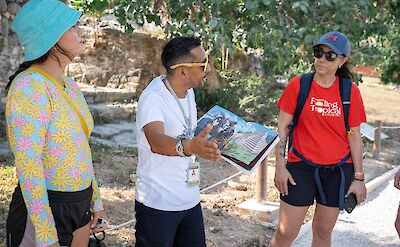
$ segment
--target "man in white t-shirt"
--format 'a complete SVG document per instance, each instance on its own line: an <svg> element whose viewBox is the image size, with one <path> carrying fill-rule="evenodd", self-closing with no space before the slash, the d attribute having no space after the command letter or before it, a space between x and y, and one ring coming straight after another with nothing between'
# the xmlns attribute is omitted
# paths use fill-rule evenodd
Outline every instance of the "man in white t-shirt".
<svg viewBox="0 0 400 247"><path fill-rule="evenodd" d="M197 114L195 98L193 88L202 87L210 69L208 62L208 56L203 48L199 39L191 37L177 37L167 43L163 50L161 57L162 62L167 71L167 75L157 77L151 81L141 95L139 100L136 119L138 149L139 155L135 198L136 224L136 247L181 246L202 247L206 246L203 219L200 203L199 182L200 170L199 163L195 161L196 155L212 161L220 161L221 155L216 144L206 138L211 128L210 124L195 137L193 135L197 121Z"/></svg>

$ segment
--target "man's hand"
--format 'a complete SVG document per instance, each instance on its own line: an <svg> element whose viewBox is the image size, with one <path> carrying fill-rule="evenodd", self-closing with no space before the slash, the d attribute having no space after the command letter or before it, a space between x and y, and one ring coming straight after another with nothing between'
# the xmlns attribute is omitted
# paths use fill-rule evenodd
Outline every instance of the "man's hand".
<svg viewBox="0 0 400 247"><path fill-rule="evenodd" d="M394 180L394 186L398 189L400 189L400 168L395 175Z"/></svg>
<svg viewBox="0 0 400 247"><path fill-rule="evenodd" d="M217 144L213 142L208 140L207 137L212 128L210 124L207 124L206 128L205 128L195 137L189 141L184 141L184 152L188 154L195 154L205 159L210 160L215 162L219 162L221 159L221 153L218 149L218 145Z"/></svg>
<svg viewBox="0 0 400 247"><path fill-rule="evenodd" d="M108 225L104 225L101 227L97 228L96 225L97 223L99 218L101 218L105 220L107 220L107 216L106 215L105 210L100 210L102 211L94 212L93 217L90 224L90 227L95 233L103 231L107 229L108 227Z"/></svg>

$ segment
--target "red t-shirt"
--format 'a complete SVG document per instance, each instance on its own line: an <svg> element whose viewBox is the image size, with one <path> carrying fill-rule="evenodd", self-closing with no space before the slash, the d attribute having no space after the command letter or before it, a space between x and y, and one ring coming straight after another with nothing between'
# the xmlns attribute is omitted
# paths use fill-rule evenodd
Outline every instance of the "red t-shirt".
<svg viewBox="0 0 400 247"><path fill-rule="evenodd" d="M326 165L336 164L350 152L350 148L345 127L339 85L339 79L337 76L334 84L328 88L322 87L313 80L309 94L294 131L293 144L296 150L300 153L307 159L317 164ZM298 95L300 88L300 75L291 79L277 104L279 109L293 116L296 107ZM352 86L348 121L349 127L355 127L366 121L366 116L360 92L357 86L353 82ZM294 162L301 161L291 150L288 155L288 162ZM351 157L347 162L352 163Z"/></svg>

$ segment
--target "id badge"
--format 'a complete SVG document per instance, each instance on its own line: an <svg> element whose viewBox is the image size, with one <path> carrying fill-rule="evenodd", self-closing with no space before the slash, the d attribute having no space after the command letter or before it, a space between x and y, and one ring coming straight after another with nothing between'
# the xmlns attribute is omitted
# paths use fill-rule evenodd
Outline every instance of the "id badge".
<svg viewBox="0 0 400 247"><path fill-rule="evenodd" d="M200 163L195 161L193 158L192 159L189 165L187 172L187 181L189 185L195 185L199 184L200 180Z"/></svg>

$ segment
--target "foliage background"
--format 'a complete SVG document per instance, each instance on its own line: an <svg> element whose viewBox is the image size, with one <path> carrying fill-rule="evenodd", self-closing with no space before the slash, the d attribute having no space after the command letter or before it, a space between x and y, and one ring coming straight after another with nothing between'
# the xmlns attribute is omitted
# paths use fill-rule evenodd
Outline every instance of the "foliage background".
<svg viewBox="0 0 400 247"><path fill-rule="evenodd" d="M260 0L111 0L76 0L71 2L77 8L90 13L101 14L107 9L114 13L125 27L127 32L131 32L136 27L152 22L162 27L167 35L171 37L179 35L196 35L202 37L213 52L214 56L221 54L223 50L228 48L232 55L239 50L246 51L250 49L261 49L264 55L264 66L268 76L272 78L287 78L309 69L312 62L311 47L323 33L333 30L338 30L348 35L352 43L353 57L354 64L376 65L383 74L382 78L386 82L400 83L399 74L399 34L400 0L350 0L346 1L336 0L302 1Z"/></svg>
<svg viewBox="0 0 400 247"><path fill-rule="evenodd" d="M266 123L274 122L275 109L274 105L281 91L275 81L284 81L293 76L312 69L313 58L311 52L311 47L323 33L334 30L347 34L351 42L352 54L351 61L357 65L374 66L381 73L382 82L400 84L400 0L320 0L316 1L302 0L183 0L71 0L72 5L82 11L98 16L108 12L114 14L125 28L126 34L147 23L153 23L162 27L168 38L180 35L193 35L201 37L204 41L204 46L212 51L212 55L216 58L217 69L226 86L211 93L204 90L196 90L197 98L200 110L206 112L213 104L218 104L230 110L249 117L249 119ZM225 57L228 52L231 56L239 52L248 52L255 51L263 53L263 67L266 77L262 78L232 70L227 71Z"/></svg>

